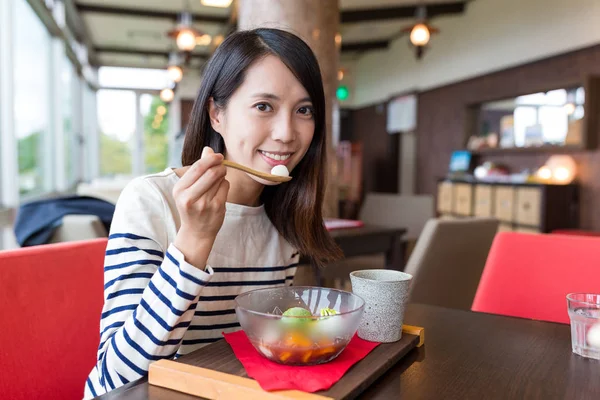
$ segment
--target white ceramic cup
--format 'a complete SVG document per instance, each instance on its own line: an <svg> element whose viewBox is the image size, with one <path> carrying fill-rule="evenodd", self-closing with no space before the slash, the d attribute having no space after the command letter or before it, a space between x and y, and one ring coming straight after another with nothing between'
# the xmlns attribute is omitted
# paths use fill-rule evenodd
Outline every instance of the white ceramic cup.
<svg viewBox="0 0 600 400"><path fill-rule="evenodd" d="M366 302L363 315L358 330L358 337L368 341L389 343L400 340L402 336L402 328L405 308L409 294L412 275L399 271L383 269L374 269L372 270L361 270L350 273L350 277L353 293L363 298Z"/></svg>

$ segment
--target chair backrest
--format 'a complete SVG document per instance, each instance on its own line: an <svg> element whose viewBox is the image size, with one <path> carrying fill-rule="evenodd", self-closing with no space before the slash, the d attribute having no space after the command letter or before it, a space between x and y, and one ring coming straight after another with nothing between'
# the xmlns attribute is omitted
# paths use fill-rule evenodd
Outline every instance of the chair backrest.
<svg viewBox="0 0 600 400"><path fill-rule="evenodd" d="M121 192L134 177L124 176L125 177L109 178L111 179L103 178L99 178L89 183L85 182L78 184L76 191L78 196L89 196L94 197L116 204Z"/></svg>
<svg viewBox="0 0 600 400"><path fill-rule="evenodd" d="M48 243L57 243L64 242L88 240L105 237L108 237L108 233L99 217L94 215L65 215L62 219L62 223L52 234Z"/></svg>
<svg viewBox="0 0 600 400"><path fill-rule="evenodd" d="M498 234L493 244L471 310L482 312L554 322L569 323L566 299L567 294L573 292L585 292L600 293L600 238L559 235L538 235L504 232Z"/></svg>
<svg viewBox="0 0 600 400"><path fill-rule="evenodd" d="M30 399L79 399L83 397L86 378L95 364L99 335L100 314L103 304L103 262L107 238L85 241L36 246L0 252L0 397L13 400Z"/></svg>
<svg viewBox="0 0 600 400"><path fill-rule="evenodd" d="M414 239L418 238L427 220L433 217L434 211L433 196L429 195L420 195L416 196L379 193L368 193L365 198L364 204L362 205L359 218L365 223L383 226L407 228L405 237L409 239Z"/></svg>
<svg viewBox="0 0 600 400"><path fill-rule="evenodd" d="M487 257L499 224L498 220L486 218L466 218L450 220L432 219L428 221L411 255L404 271L414 276L411 288L410 302L428 304L460 309L470 310Z"/></svg>

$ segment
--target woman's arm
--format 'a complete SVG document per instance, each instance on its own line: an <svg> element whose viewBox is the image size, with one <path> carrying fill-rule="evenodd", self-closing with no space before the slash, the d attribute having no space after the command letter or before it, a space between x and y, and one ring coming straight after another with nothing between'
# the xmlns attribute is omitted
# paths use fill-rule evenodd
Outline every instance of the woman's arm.
<svg viewBox="0 0 600 400"><path fill-rule="evenodd" d="M228 185L225 179L225 168L221 166L222 156L207 150L201 159L188 169L175 186L173 193L181 222L181 227L175 239L175 244L168 244L166 218L173 218L163 196L148 178L138 178L125 188L118 202L113 219L105 260L104 306L100 324L101 335L97 363L86 384L86 397L105 392L145 375L151 362L174 356L193 317L199 295L210 279L213 270L206 263L215 238L223 222Z"/></svg>
<svg viewBox="0 0 600 400"><path fill-rule="evenodd" d="M143 179L136 179L123 192L115 212L105 258L104 304L100 324L100 341L96 366L86 385L86 397L99 395L145 375L151 362L163 358L170 358L176 353L193 316L199 294L212 276L212 269L203 265L191 265L172 243L167 249L162 248L167 241L166 234L164 201L156 188Z"/></svg>

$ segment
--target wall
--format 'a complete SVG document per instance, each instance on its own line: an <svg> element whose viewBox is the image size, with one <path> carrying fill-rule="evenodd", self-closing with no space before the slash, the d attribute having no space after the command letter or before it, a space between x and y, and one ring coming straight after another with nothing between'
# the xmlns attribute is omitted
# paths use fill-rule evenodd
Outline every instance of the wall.
<svg viewBox="0 0 600 400"><path fill-rule="evenodd" d="M351 141L362 143L363 149L363 193L376 192L396 193L398 191L399 155L400 148L399 143L399 135L389 135L386 130L386 108L381 106L371 106L352 110Z"/></svg>
<svg viewBox="0 0 600 400"><path fill-rule="evenodd" d="M361 107L388 99L392 95L416 89L425 90L559 54L600 43L600 0L476 0L469 3L465 15L437 18L433 20L433 25L441 29L440 33L433 36L430 47L420 61L416 60L405 36L396 40L388 50L368 52L353 67L354 90L351 107Z"/></svg>
<svg viewBox="0 0 600 400"><path fill-rule="evenodd" d="M190 99L195 100L199 89L200 88L201 78L198 70L192 70L188 71L185 71L185 74L182 80L179 84L177 89L179 96L183 99Z"/></svg>
<svg viewBox="0 0 600 400"><path fill-rule="evenodd" d="M419 93L418 122L417 135L418 139L417 154L417 192L434 194L436 190L436 180L446 174L448 168L450 155L453 150L463 148L466 129L466 106L495 99L507 98L525 92L534 92L545 86L550 88L554 85L576 80L587 74L600 75L600 44L588 48L461 82ZM581 228L600 231L600 181L596 175L600 170L600 150L596 149L572 154L578 164L581 187ZM487 156L479 161L489 160L505 164L515 171L527 168L531 169L541 166L550 155L547 153L523 153L518 154ZM596 136L600 139L600 129Z"/></svg>

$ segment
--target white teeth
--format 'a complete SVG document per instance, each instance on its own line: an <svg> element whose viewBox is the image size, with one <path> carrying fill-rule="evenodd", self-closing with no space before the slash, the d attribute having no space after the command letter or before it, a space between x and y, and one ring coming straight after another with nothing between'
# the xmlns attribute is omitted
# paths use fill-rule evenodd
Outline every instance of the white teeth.
<svg viewBox="0 0 600 400"><path fill-rule="evenodd" d="M280 161L287 160L291 155L292 154L280 155L271 153L263 151L261 151L261 153L274 160Z"/></svg>

